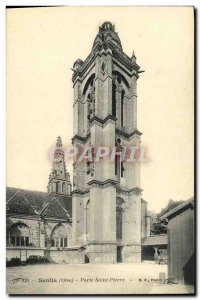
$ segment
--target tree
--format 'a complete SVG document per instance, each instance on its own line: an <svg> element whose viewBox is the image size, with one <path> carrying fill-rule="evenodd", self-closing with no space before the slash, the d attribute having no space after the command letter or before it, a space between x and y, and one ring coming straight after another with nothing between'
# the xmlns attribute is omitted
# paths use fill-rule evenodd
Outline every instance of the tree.
<svg viewBox="0 0 200 300"><path fill-rule="evenodd" d="M167 204L166 207L162 208L160 212L156 214L157 213L151 212L149 212L149 213L151 220L151 226L150 228L151 234L157 235L155 234L166 234L167 232L167 225L165 220L161 220L160 217L180 204L184 202L183 200L177 201L173 201L175 200L170 199Z"/></svg>
<svg viewBox="0 0 200 300"><path fill-rule="evenodd" d="M160 213L158 213L158 217L160 217L174 208L180 204L184 202L183 200L175 201L172 199L171 198L168 202L168 203L165 208L161 209Z"/></svg>

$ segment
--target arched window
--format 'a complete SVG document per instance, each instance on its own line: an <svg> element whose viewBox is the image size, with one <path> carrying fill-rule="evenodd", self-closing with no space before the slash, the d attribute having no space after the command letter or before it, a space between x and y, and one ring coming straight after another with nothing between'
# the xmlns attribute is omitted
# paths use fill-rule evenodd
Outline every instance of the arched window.
<svg viewBox="0 0 200 300"><path fill-rule="evenodd" d="M57 183L55 182L53 182L53 192L56 193L57 185Z"/></svg>
<svg viewBox="0 0 200 300"><path fill-rule="evenodd" d="M112 93L112 115L117 118L117 125L123 128L125 125L125 100L125 95L127 95L130 88L126 78L121 74L120 73L115 71L113 74Z"/></svg>
<svg viewBox="0 0 200 300"><path fill-rule="evenodd" d="M66 182L63 182L62 185L62 193L66 193L67 192L66 187Z"/></svg>
<svg viewBox="0 0 200 300"><path fill-rule="evenodd" d="M116 116L116 87L114 83L113 82L112 89L112 114L115 118Z"/></svg>
<svg viewBox="0 0 200 300"><path fill-rule="evenodd" d="M119 156L115 155L115 175L119 174L118 173L118 157Z"/></svg>
<svg viewBox="0 0 200 300"><path fill-rule="evenodd" d="M116 238L119 240L121 240L123 236L123 230L122 226L123 222L123 210L124 200L120 198L117 198L116 201Z"/></svg>
<svg viewBox="0 0 200 300"><path fill-rule="evenodd" d="M121 92L121 127L125 126L124 125L124 98L125 92L123 89Z"/></svg>
<svg viewBox="0 0 200 300"><path fill-rule="evenodd" d="M9 231L9 245L12 246L28 246L30 245L31 235L30 229L26 224L18 222L12 225Z"/></svg>
<svg viewBox="0 0 200 300"><path fill-rule="evenodd" d="M68 195L72 194L71 193L71 186L72 185L68 184Z"/></svg>
<svg viewBox="0 0 200 300"><path fill-rule="evenodd" d="M116 147L115 164L115 174L117 177L118 182L120 181L120 177L124 177L125 166L123 165L125 164L123 160L123 153L124 149L120 138L117 138L116 141L115 145Z"/></svg>
<svg viewBox="0 0 200 300"><path fill-rule="evenodd" d="M88 200L86 207L86 238L88 241L89 237L89 231L90 217L90 200Z"/></svg>
<svg viewBox="0 0 200 300"><path fill-rule="evenodd" d="M57 181L56 184L56 193L61 193L61 185L60 181Z"/></svg>
<svg viewBox="0 0 200 300"><path fill-rule="evenodd" d="M86 119L85 119L87 130L86 129L87 135L90 131L90 120L92 120L95 115L95 82L94 77L95 75L93 74L88 80L83 90L83 94L85 98L86 107L85 108Z"/></svg>
<svg viewBox="0 0 200 300"><path fill-rule="evenodd" d="M66 227L62 224L59 224L54 227L54 228L51 235L51 245L52 247L56 247L60 248L67 247L68 243L68 235Z"/></svg>

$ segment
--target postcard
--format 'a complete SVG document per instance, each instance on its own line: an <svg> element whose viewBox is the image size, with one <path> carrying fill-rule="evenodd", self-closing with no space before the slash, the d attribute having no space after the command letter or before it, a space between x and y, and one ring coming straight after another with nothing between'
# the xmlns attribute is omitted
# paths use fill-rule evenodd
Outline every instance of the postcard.
<svg viewBox="0 0 200 300"><path fill-rule="evenodd" d="M13 295L100 295L120 295L185 294L190 295L195 293L195 235L194 156L194 6L175 7L72 7L65 6L55 7L7 7L6 11L7 113L7 166L6 201L6 277L7 293Z"/></svg>

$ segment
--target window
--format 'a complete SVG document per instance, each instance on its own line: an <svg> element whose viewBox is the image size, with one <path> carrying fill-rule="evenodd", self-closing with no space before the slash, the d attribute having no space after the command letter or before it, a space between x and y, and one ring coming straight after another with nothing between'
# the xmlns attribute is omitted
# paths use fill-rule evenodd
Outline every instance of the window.
<svg viewBox="0 0 200 300"><path fill-rule="evenodd" d="M64 238L64 247L67 247L67 238Z"/></svg>
<svg viewBox="0 0 200 300"><path fill-rule="evenodd" d="M90 200L88 200L86 206L86 239L89 240L90 225Z"/></svg>
<svg viewBox="0 0 200 300"><path fill-rule="evenodd" d="M63 182L62 185L62 193L66 193L67 192L66 189L66 182Z"/></svg>
<svg viewBox="0 0 200 300"><path fill-rule="evenodd" d="M116 201L116 237L119 241L120 240L123 238L123 210L124 200L120 198L117 198Z"/></svg>
<svg viewBox="0 0 200 300"><path fill-rule="evenodd" d="M59 244L59 238L55 238L55 242L56 246L57 247L61 246Z"/></svg>
<svg viewBox="0 0 200 300"><path fill-rule="evenodd" d="M19 222L12 225L9 231L9 246L29 246L30 242L31 235L29 227L26 224Z"/></svg>
<svg viewBox="0 0 200 300"><path fill-rule="evenodd" d="M115 118L116 116L116 87L114 83L112 86L112 114Z"/></svg>
<svg viewBox="0 0 200 300"><path fill-rule="evenodd" d="M12 236L11 239L10 243L12 247L13 246L29 246L29 237L22 237L24 236L20 237L19 236L15 237L17 236Z"/></svg>
<svg viewBox="0 0 200 300"><path fill-rule="evenodd" d="M58 181L56 184L56 193L59 193L60 191L59 187L60 183Z"/></svg>
<svg viewBox="0 0 200 300"><path fill-rule="evenodd" d="M119 156L115 155L115 175L119 174L118 173L118 157Z"/></svg>
<svg viewBox="0 0 200 300"><path fill-rule="evenodd" d="M51 235L51 246L60 248L58 247L64 248L62 247L67 247L67 231L66 227L62 224L59 224L54 227L54 228Z"/></svg>
<svg viewBox="0 0 200 300"><path fill-rule="evenodd" d="M25 237L25 246L29 246L29 237Z"/></svg>
<svg viewBox="0 0 200 300"><path fill-rule="evenodd" d="M51 246L54 247L62 247L60 248L64 247L67 247L67 238L63 237L65 238L62 237L58 238L60 237L57 237L51 240Z"/></svg>
<svg viewBox="0 0 200 300"><path fill-rule="evenodd" d="M117 226L116 231L116 235L117 239L120 239L121 241L122 237L122 209L117 207L116 212L116 228Z"/></svg>
<svg viewBox="0 0 200 300"><path fill-rule="evenodd" d="M121 165L121 177L124 177L124 162L122 160Z"/></svg>
<svg viewBox="0 0 200 300"><path fill-rule="evenodd" d="M121 127L125 126L124 125L124 94L125 94L124 90L122 90L121 95Z"/></svg>
<svg viewBox="0 0 200 300"><path fill-rule="evenodd" d="M21 246L25 246L25 238L23 237L21 237Z"/></svg>
<svg viewBox="0 0 200 300"><path fill-rule="evenodd" d="M11 238L11 245L14 246L16 245L16 238L17 237L13 236Z"/></svg>
<svg viewBox="0 0 200 300"><path fill-rule="evenodd" d="M20 246L20 238L21 237L17 236L17 241L16 246Z"/></svg>

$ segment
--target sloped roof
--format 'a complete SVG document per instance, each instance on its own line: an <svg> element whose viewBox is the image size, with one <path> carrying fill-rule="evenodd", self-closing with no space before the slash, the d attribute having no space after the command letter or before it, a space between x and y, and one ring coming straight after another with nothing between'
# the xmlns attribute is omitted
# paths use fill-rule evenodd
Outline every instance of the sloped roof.
<svg viewBox="0 0 200 300"><path fill-rule="evenodd" d="M189 199L190 200L185 201L169 211L169 212L166 213L160 217L161 220L167 218L171 219L172 218L176 215L179 214L190 207L193 207L194 203L194 199L193 197Z"/></svg>
<svg viewBox="0 0 200 300"><path fill-rule="evenodd" d="M56 195L43 192L33 191L15 188L11 187L6 187L6 201L7 213L20 214L30 214L28 215L37 214L41 214L41 212L46 216L50 216L68 218L68 213L71 218L72 214L72 197L70 196ZM56 201L51 202L54 198ZM44 211L47 209L47 212Z"/></svg>
<svg viewBox="0 0 200 300"><path fill-rule="evenodd" d="M51 202L47 204L47 205L41 213L41 215L48 217L68 218L70 218L70 216L68 212L59 201L55 198L53 198Z"/></svg>
<svg viewBox="0 0 200 300"><path fill-rule="evenodd" d="M20 191L17 191L9 200L7 203L6 208L7 213L11 213L22 214L36 215L38 213L25 197L23 195Z"/></svg>
<svg viewBox="0 0 200 300"><path fill-rule="evenodd" d="M122 47L120 39L117 32L115 32L115 26L110 22L104 22L100 28L99 26L99 31L94 41L93 46L93 50L97 44L104 44L111 40L115 47L122 51Z"/></svg>
<svg viewBox="0 0 200 300"><path fill-rule="evenodd" d="M150 246L163 245L167 245L167 234L161 234L159 235L151 235L148 237L144 239L143 238L142 245L145 246Z"/></svg>

